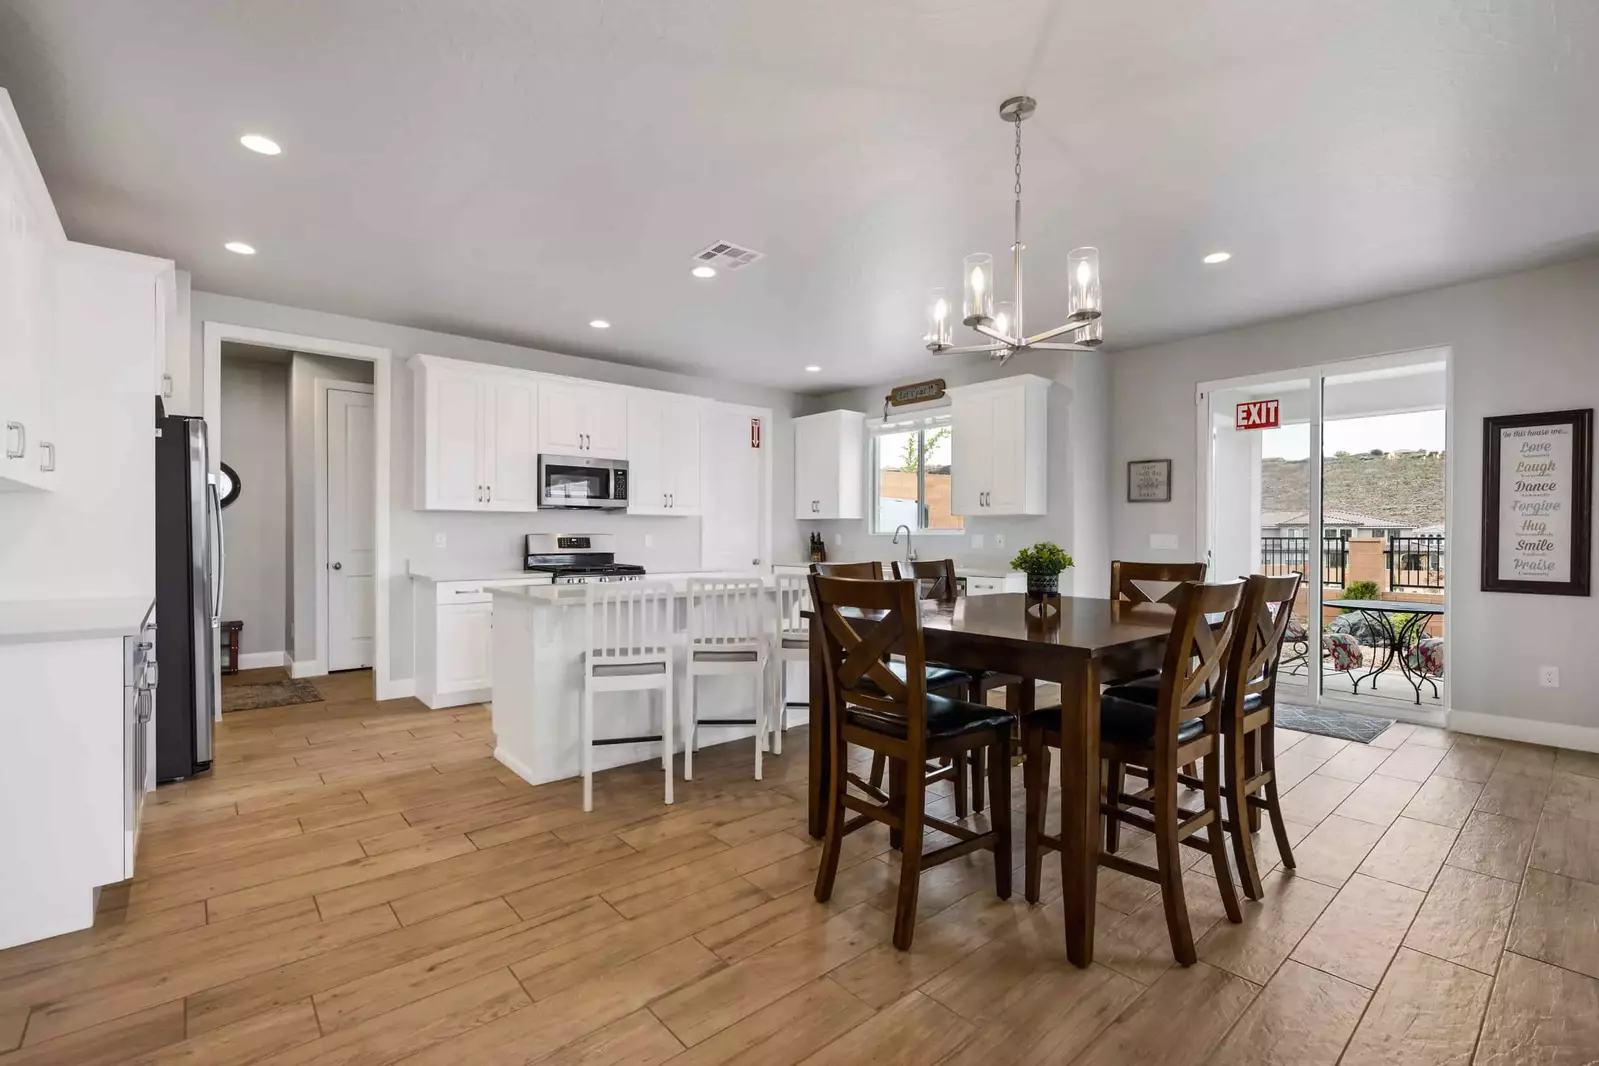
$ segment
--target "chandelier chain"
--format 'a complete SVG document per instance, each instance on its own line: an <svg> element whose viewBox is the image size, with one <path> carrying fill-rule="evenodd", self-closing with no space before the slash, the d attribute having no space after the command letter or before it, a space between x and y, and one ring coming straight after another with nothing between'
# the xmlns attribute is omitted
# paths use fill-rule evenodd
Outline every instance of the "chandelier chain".
<svg viewBox="0 0 1599 1066"><path fill-rule="evenodd" d="M1014 119L1015 131L1015 163L1014 167L1015 179L1014 191L1015 195L1015 243L1020 245L1020 221L1022 190L1022 160L1021 131L1022 115L1019 110Z"/></svg>

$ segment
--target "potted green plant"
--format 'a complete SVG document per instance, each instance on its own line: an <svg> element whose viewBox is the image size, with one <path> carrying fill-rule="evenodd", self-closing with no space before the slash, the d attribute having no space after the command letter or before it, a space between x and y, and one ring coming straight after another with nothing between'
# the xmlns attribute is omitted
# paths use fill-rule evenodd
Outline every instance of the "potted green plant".
<svg viewBox="0 0 1599 1066"><path fill-rule="evenodd" d="M1012 568L1028 574L1028 593L1035 596L1059 595L1059 577L1061 572L1074 565L1072 557L1056 544L1047 541L1035 544L1018 552L1011 563Z"/></svg>

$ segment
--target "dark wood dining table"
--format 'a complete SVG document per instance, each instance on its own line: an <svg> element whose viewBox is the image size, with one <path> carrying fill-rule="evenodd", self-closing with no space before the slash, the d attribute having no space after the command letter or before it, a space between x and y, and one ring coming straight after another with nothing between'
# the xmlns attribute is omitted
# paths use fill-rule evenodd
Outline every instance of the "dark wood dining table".
<svg viewBox="0 0 1599 1066"><path fill-rule="evenodd" d="M1040 603L1023 593L963 597L949 604L926 600L922 620L927 659L966 670L994 670L1031 680L1060 683L1063 747L1059 761L1062 800L1061 851L1067 956L1082 968L1092 963L1097 874L1101 832L1100 720L1099 701L1101 679L1124 677L1160 667L1173 617L1170 607L1081 597L1051 597L1043 604L1056 610L1041 617L1028 609ZM808 792L809 834L819 839L826 829L825 785L830 775L830 745L824 742L831 724L819 619L813 611L805 611L810 627L810 766ZM1022 683L1018 715L1034 710L1035 684Z"/></svg>

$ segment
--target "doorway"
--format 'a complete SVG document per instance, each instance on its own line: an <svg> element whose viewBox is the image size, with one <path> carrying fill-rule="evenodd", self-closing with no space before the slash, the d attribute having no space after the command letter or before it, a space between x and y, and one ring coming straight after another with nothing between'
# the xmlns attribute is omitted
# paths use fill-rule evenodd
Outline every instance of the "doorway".
<svg viewBox="0 0 1599 1066"><path fill-rule="evenodd" d="M1445 348L1315 366L1281 374L1206 383L1199 387L1199 526L1214 580L1227 580L1243 574L1305 574L1283 655L1279 689L1286 701L1433 724L1442 723L1447 706L1449 354Z"/></svg>

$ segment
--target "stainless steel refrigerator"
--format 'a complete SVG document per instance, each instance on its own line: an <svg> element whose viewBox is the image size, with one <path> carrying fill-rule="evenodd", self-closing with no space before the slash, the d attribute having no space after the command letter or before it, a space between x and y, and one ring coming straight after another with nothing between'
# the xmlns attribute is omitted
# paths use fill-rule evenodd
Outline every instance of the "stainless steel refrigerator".
<svg viewBox="0 0 1599 1066"><path fill-rule="evenodd" d="M222 591L223 543L220 501L210 470L206 423L200 418L162 415L158 407L156 451L156 522L157 658L163 668L156 709L156 775L159 783L187 778L210 768L216 695L216 663Z"/></svg>

